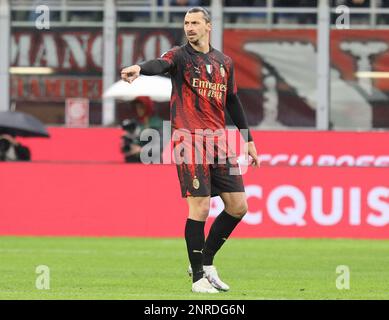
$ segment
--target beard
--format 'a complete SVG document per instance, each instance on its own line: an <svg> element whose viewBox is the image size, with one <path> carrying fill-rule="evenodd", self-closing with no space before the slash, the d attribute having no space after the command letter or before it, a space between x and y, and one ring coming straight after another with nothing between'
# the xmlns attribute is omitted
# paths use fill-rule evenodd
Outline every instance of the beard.
<svg viewBox="0 0 389 320"><path fill-rule="evenodd" d="M200 44L200 43L199 39L195 40L192 40L192 41L188 39L188 41L192 44L196 45L196 46Z"/></svg>
<svg viewBox="0 0 389 320"><path fill-rule="evenodd" d="M200 39L197 35L193 35L198 39L192 39L191 41L190 35L186 35L186 37L189 43L190 42L192 44L197 45L200 43Z"/></svg>

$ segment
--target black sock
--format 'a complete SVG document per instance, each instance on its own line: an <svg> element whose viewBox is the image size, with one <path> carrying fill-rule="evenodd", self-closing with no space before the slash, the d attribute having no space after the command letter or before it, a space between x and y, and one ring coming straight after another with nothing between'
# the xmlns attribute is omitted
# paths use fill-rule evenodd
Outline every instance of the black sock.
<svg viewBox="0 0 389 320"><path fill-rule="evenodd" d="M217 252L230 235L241 219L236 218L223 211L217 217L211 227L205 245L203 253L203 265L212 265L214 257Z"/></svg>
<svg viewBox="0 0 389 320"><path fill-rule="evenodd" d="M205 221L199 221L193 220L188 218L186 222L185 231L185 237L189 259L193 273L193 282L197 281L203 277L203 253L204 243L205 239L204 232Z"/></svg>

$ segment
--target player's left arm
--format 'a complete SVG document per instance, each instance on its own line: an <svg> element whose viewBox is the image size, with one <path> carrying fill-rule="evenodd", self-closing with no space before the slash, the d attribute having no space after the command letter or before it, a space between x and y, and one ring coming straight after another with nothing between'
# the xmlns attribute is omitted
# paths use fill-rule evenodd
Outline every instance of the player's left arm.
<svg viewBox="0 0 389 320"><path fill-rule="evenodd" d="M229 114L231 119L240 131L242 133L242 131L248 134L242 134L242 135L246 143L245 146L245 152L252 157L252 162L251 164L255 167L259 167L260 165L255 145L251 133L249 129L247 118L243 109L242 104L237 93L237 86L235 80L234 71L234 67L232 61L230 61L230 65L228 75L227 93L226 102L226 108Z"/></svg>
<svg viewBox="0 0 389 320"><path fill-rule="evenodd" d="M226 108L227 109L231 119L239 130L242 133L242 131L248 134L242 134L242 136L246 143L245 147L245 151L252 157L252 162L251 164L255 167L259 167L260 164L259 161L255 145L249 128L247 119L245 114L243 108L242 104L237 94L231 94L227 95Z"/></svg>

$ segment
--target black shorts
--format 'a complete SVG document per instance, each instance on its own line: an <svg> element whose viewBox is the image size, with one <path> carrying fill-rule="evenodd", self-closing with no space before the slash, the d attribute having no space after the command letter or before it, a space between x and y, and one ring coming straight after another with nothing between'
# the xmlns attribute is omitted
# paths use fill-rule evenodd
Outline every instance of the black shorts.
<svg viewBox="0 0 389 320"><path fill-rule="evenodd" d="M184 133L180 132L181 140L174 143L175 148L174 151L176 162L182 197L193 196L216 196L223 192L244 192L243 180L237 160L236 153L228 146L225 135L203 137L190 133ZM201 159L195 158L199 155L202 155ZM188 161L178 161L178 159L185 159ZM187 152L185 158L184 153Z"/></svg>
<svg viewBox="0 0 389 320"><path fill-rule="evenodd" d="M185 164L185 163L177 165L177 169L181 190L182 197L193 196L209 196L213 197L219 195L223 192L245 192L241 174L235 174L239 172L239 167L238 163L232 163L228 161L224 164Z"/></svg>

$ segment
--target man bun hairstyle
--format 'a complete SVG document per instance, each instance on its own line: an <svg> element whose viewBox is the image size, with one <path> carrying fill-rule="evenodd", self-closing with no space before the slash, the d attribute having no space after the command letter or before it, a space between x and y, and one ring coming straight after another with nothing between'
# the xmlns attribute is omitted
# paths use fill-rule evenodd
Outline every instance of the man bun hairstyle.
<svg viewBox="0 0 389 320"><path fill-rule="evenodd" d="M201 12L203 13L203 17L204 19L207 23L211 23L211 18L210 14L205 8L201 7L193 7L187 11L187 15L189 13L194 13Z"/></svg>

